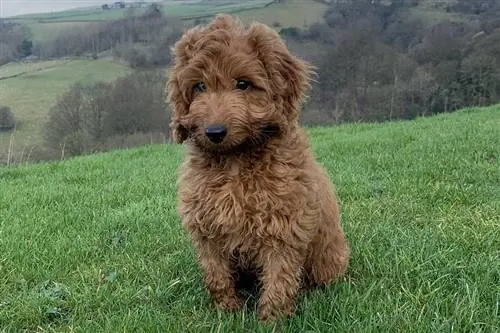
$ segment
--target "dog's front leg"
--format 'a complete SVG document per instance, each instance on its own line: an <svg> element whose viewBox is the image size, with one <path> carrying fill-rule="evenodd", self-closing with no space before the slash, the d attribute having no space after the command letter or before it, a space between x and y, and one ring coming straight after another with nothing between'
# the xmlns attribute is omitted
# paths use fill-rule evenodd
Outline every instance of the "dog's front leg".
<svg viewBox="0 0 500 333"><path fill-rule="evenodd" d="M299 290L300 283L305 256L301 254L298 250L288 246L282 246L280 247L273 247L263 251L261 259L263 264L262 281L262 289L258 306L259 317L261 321L271 321L276 319L281 316L288 316L293 313L295 305L295 300Z"/></svg>
<svg viewBox="0 0 500 333"><path fill-rule="evenodd" d="M229 260L220 255L213 241L206 239L199 239L195 245L204 277L205 283L213 300L218 307L224 310L234 310L240 308L242 305L242 301L237 295L233 274L234 270Z"/></svg>

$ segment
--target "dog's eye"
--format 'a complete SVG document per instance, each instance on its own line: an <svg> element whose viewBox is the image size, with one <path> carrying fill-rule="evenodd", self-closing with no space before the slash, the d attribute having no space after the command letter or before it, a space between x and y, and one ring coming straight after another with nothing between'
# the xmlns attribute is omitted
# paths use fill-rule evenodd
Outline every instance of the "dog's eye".
<svg viewBox="0 0 500 333"><path fill-rule="evenodd" d="M237 80L236 87L237 89L242 90L247 90L248 88L252 86L251 82L246 80Z"/></svg>
<svg viewBox="0 0 500 333"><path fill-rule="evenodd" d="M203 82L199 82L194 85L193 90L197 92L204 92L206 89L206 87L204 83Z"/></svg>

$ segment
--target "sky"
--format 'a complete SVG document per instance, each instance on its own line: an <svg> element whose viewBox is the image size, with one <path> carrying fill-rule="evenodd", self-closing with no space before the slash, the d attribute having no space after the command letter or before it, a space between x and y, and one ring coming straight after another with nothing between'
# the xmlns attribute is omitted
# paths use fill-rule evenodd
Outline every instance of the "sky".
<svg viewBox="0 0 500 333"><path fill-rule="evenodd" d="M0 0L0 17L8 17L16 15L32 13L37 13L55 11L59 11L78 7L99 6L106 3L112 3L118 0Z"/></svg>

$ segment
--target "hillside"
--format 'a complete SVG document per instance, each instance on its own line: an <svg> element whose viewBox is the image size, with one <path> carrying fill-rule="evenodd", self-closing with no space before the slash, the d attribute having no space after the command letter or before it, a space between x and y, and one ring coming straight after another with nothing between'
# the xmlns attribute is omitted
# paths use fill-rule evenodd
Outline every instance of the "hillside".
<svg viewBox="0 0 500 333"><path fill-rule="evenodd" d="M97 60L81 59L62 59L43 61L31 63L12 63L0 67L0 104L11 106L18 123L15 133L0 133L0 161L5 161L11 137L14 141L14 149L19 155L24 151L26 155L33 147L42 145L42 131L49 109L56 103L58 98L73 84L77 82L90 83L100 81L110 81L130 71L128 68L108 58L102 58Z"/></svg>
<svg viewBox="0 0 500 333"><path fill-rule="evenodd" d="M500 106L481 109L471 109L412 121L310 128L313 149L332 177L340 195L345 230L352 249L352 260L347 276L336 284L301 297L296 317L282 324L285 332L327 331L346 332L440 332L454 329L466 332L494 332L500 329L498 307L500 270L498 240L500 236L499 172L500 140L498 133ZM175 189L176 171L182 159L182 147L175 145L157 145L77 158L62 162L0 169L0 331L116 332L125 331L203 332L208 331L235 332L272 332L257 325L254 309L230 315L216 312L206 295L188 238L181 228L177 214Z"/></svg>
<svg viewBox="0 0 500 333"><path fill-rule="evenodd" d="M145 13L147 9L146 5L139 7L115 8L107 10L103 10L98 6L87 8L49 13L24 15L16 17L15 21L20 22L28 26L34 33L34 39L39 40L46 40L54 37L54 34L74 25L83 25L94 22L101 22L125 18L134 15L139 15ZM258 0L244 1L222 0L205 0L199 1L180 0L176 1L160 1L161 8L164 15L180 18L190 24L194 19L212 16L218 12L235 13L249 11L255 14L260 13L268 12L267 6L271 4L273 0ZM317 7L326 7L324 4L313 4L313 10ZM298 2L298 0L291 0L291 4ZM273 4L271 7L283 7ZM276 10L272 8L271 13ZM317 11L313 11L315 16ZM291 6L287 4L284 7Z"/></svg>

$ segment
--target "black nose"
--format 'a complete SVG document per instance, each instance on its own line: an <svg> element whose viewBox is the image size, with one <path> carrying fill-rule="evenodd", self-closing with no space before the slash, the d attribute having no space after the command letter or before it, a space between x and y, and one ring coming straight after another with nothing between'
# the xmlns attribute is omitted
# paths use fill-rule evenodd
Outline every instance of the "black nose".
<svg viewBox="0 0 500 333"><path fill-rule="evenodd" d="M215 124L207 127L206 126L205 133L206 135L209 139L211 141L214 143L218 143L222 142L227 133L227 130L225 126L221 124Z"/></svg>

